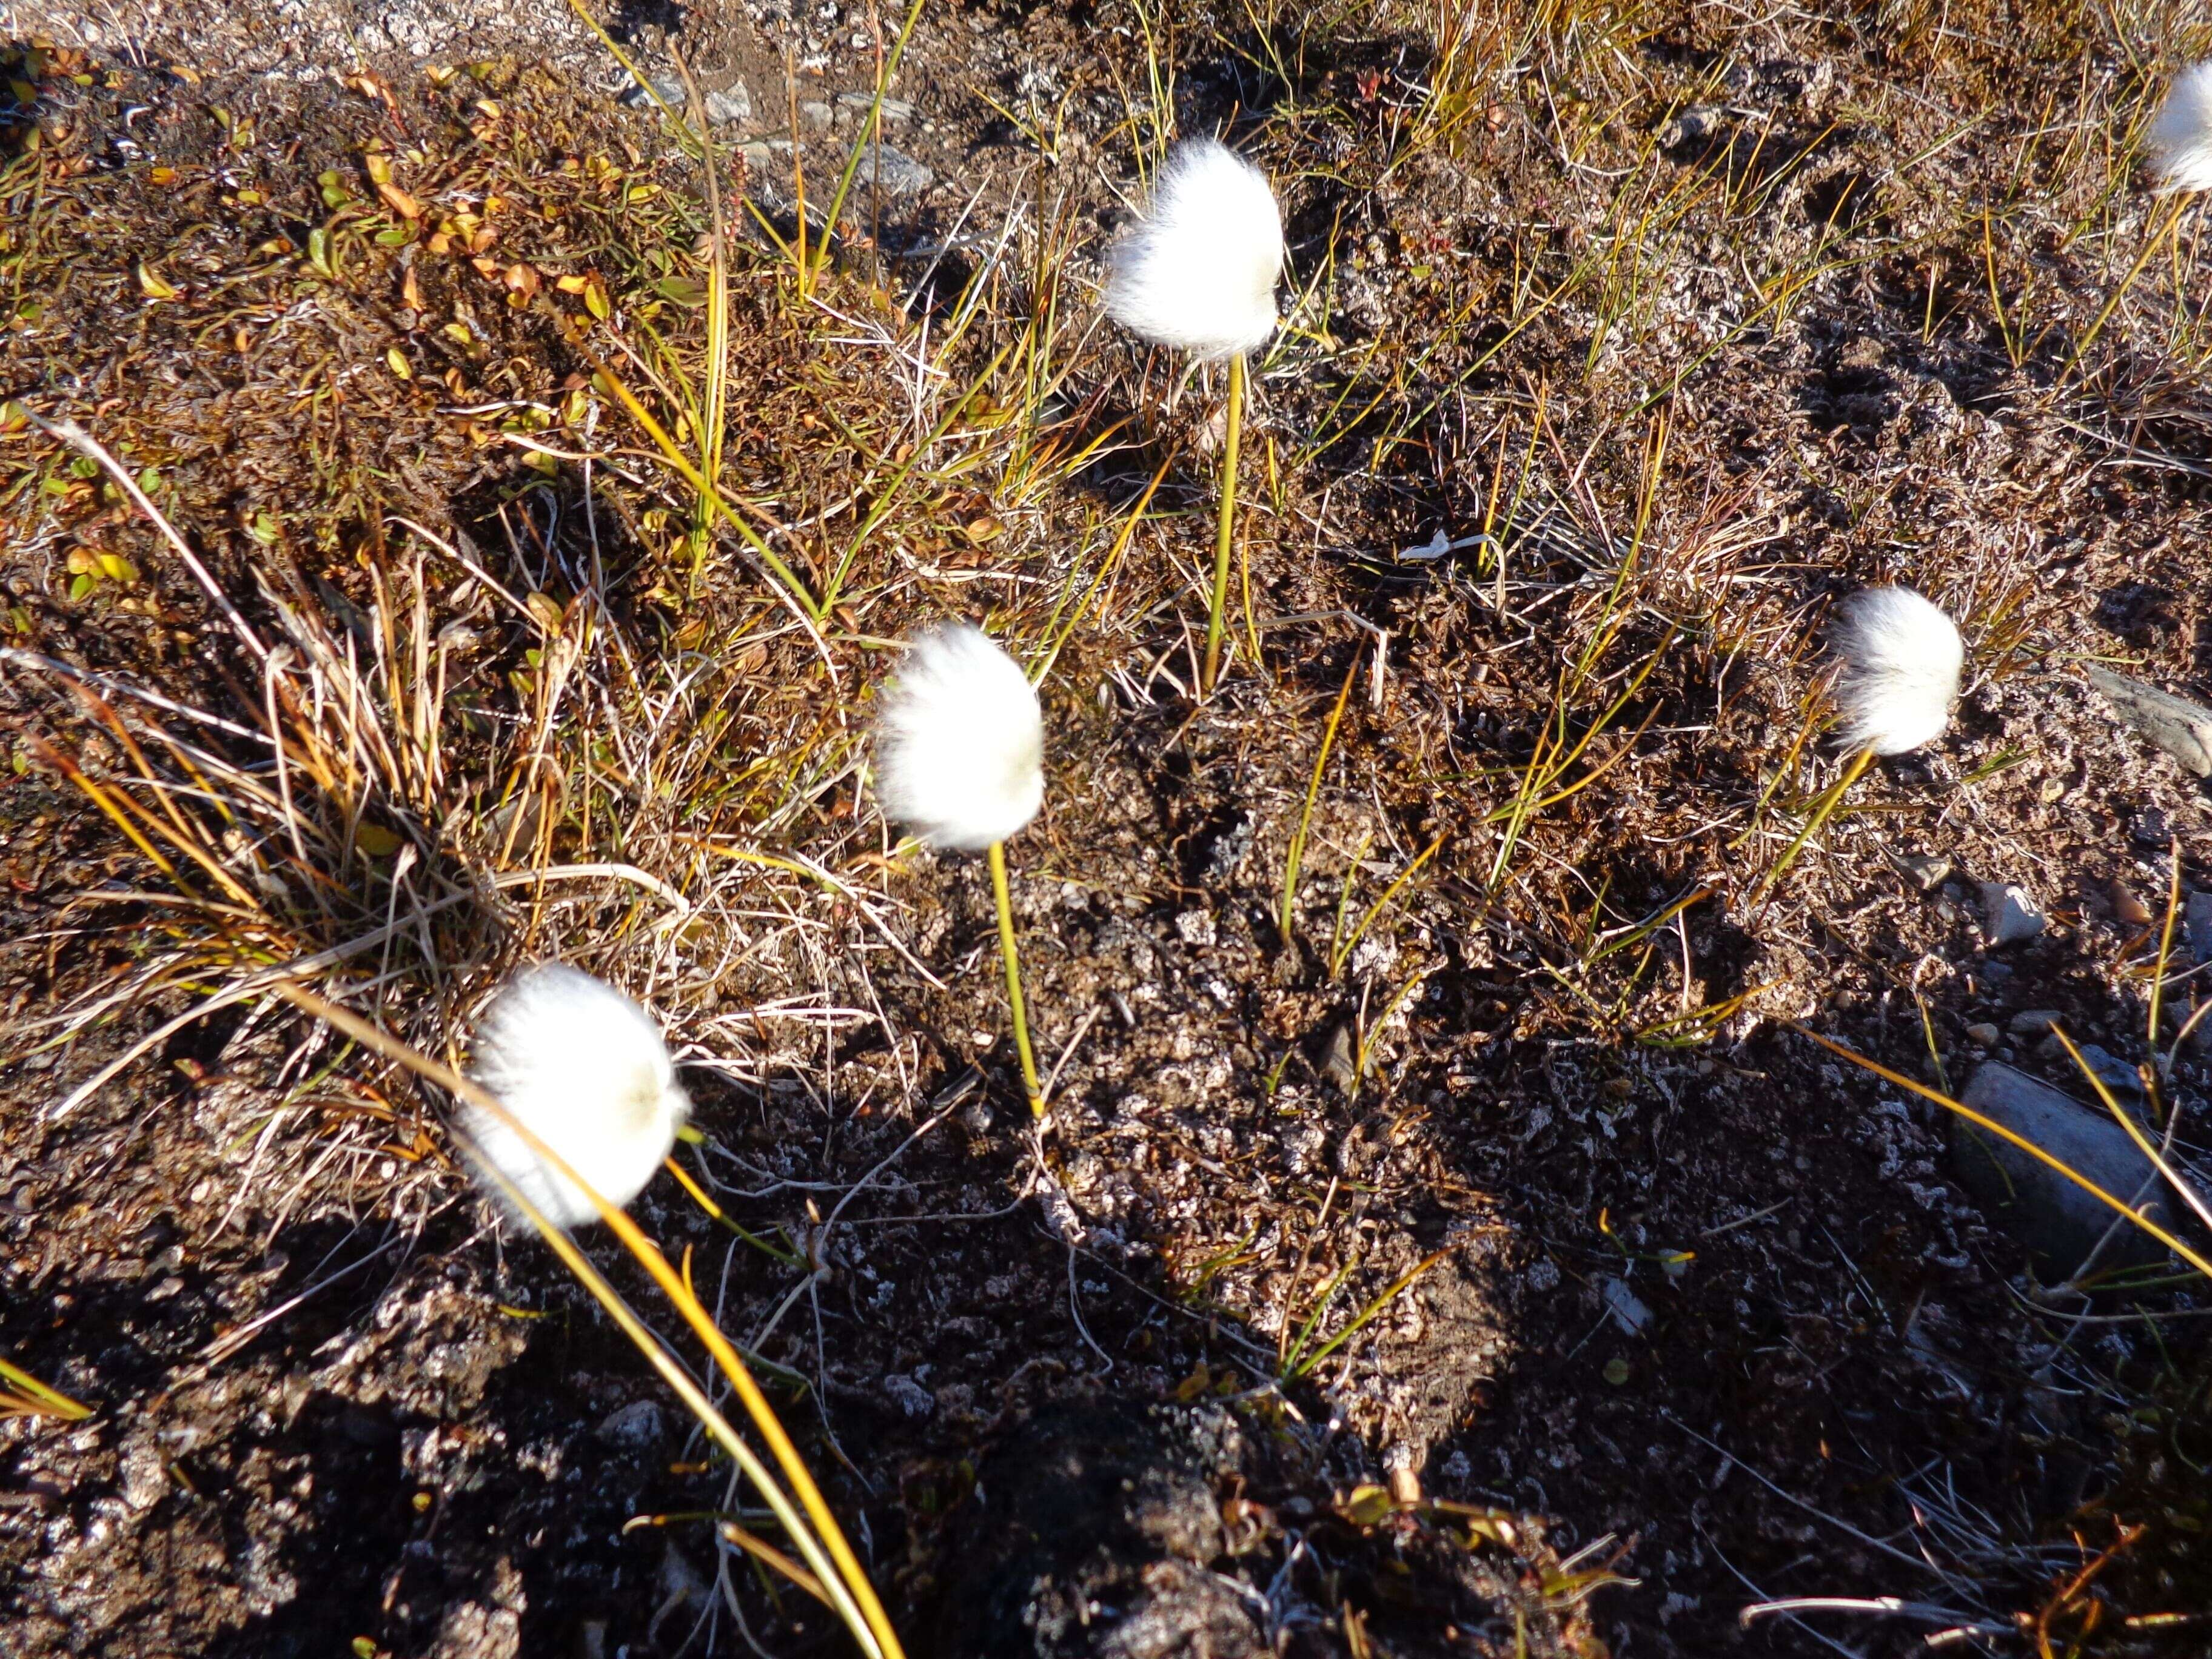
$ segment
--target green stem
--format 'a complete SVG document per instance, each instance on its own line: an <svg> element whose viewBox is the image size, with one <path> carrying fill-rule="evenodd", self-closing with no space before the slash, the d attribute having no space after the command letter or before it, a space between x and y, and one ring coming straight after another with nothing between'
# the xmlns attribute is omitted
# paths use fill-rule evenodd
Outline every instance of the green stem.
<svg viewBox="0 0 2212 1659"><path fill-rule="evenodd" d="M1824 824L1844 795L1875 758L1873 749L1861 749L1838 779L1817 800L1807 823L1768 873L1753 896L1753 904L1762 902L1792 865L1799 853Z"/></svg>
<svg viewBox="0 0 2212 1659"><path fill-rule="evenodd" d="M991 843L988 856L995 897L1006 986L1025 1089L1033 1115L1041 1118L1046 1110L1028 1030L1003 842Z"/></svg>
<svg viewBox="0 0 2212 1659"><path fill-rule="evenodd" d="M1241 353L1231 359L1221 488L1213 581L1208 623L1206 649L1200 685L1201 693L1211 693L1216 683L1224 627L1246 373L1244 358Z"/></svg>

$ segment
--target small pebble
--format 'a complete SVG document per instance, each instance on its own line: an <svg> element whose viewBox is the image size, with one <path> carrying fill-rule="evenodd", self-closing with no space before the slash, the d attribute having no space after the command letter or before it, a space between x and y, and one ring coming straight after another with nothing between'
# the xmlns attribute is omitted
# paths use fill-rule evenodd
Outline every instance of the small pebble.
<svg viewBox="0 0 2212 1659"><path fill-rule="evenodd" d="M935 1399L928 1390L909 1376L896 1374L885 1377L884 1390L908 1419L928 1418L935 1410Z"/></svg>
<svg viewBox="0 0 2212 1659"><path fill-rule="evenodd" d="M1955 867L1950 858L1900 854L1890 855L1893 865L1923 893L1931 892L1950 877Z"/></svg>
<svg viewBox="0 0 2212 1659"><path fill-rule="evenodd" d="M1985 938L1990 949L2036 939L2044 932L2045 918L2030 893L2018 885L1994 882L1981 883L1981 896L1985 915Z"/></svg>
<svg viewBox="0 0 2212 1659"><path fill-rule="evenodd" d="M2123 884L2116 879L2111 884L2109 895L2115 916L2121 922L2133 926L2145 925L2151 921L2151 913L2138 897Z"/></svg>
<svg viewBox="0 0 2212 1659"><path fill-rule="evenodd" d="M893 97L884 97L880 108L880 118L885 125L901 125L912 119L915 113L915 106L908 100ZM864 118L874 101L873 94L866 92L847 92L837 94L836 104Z"/></svg>
<svg viewBox="0 0 2212 1659"><path fill-rule="evenodd" d="M933 169L889 145L878 145L862 157L855 182L879 188L890 196L915 195L927 190L936 181Z"/></svg>
<svg viewBox="0 0 2212 1659"><path fill-rule="evenodd" d="M1620 1278L1608 1278L1600 1286L1607 1312L1624 1335L1638 1335L1650 1322L1653 1317L1651 1310Z"/></svg>
<svg viewBox="0 0 2212 1659"><path fill-rule="evenodd" d="M1996 1025L1984 1022L1969 1025L1965 1034L1970 1042L1984 1049L1994 1047L1999 1040L2001 1034Z"/></svg>
<svg viewBox="0 0 2212 1659"><path fill-rule="evenodd" d="M659 1405L650 1400L641 1400L629 1403L610 1413L597 1425L596 1437L603 1442L633 1450L644 1450L660 1442L665 1433L665 1419Z"/></svg>

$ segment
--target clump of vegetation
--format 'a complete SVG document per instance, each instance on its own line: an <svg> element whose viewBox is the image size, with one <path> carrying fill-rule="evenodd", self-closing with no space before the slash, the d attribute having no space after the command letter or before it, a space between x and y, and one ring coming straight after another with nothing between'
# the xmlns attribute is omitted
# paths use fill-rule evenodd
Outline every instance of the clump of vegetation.
<svg viewBox="0 0 2212 1659"><path fill-rule="evenodd" d="M824 212L819 146L732 155L696 84L635 114L547 66L491 61L307 87L29 48L0 108L0 255L12 410L0 423L7 906L5 1431L31 1498L121 1480L139 1504L90 1542L49 1516L3 1546L29 1651L61 1650L97 1610L184 1651L267 1618L368 1653L424 1650L507 1570L556 1619L716 1650L817 1640L824 1603L864 1650L889 1656L988 1446L1040 1401L1085 1393L1227 1407L1314 1455L1304 1488L1221 1492L1215 1601L1260 1650L1595 1654L1608 1631L1662 1652L1787 1641L2187 1653L2197 1620L2200 1282L2142 1273L2045 1291L1942 1182L1940 1116L1987 1057L2084 1079L2186 1190L2203 1109L2203 988L2174 945L2203 797L2106 718L2074 671L2091 658L2184 687L2201 680L2204 340L2193 198L2156 203L2136 176L2186 24L2039 0L1762 22L1667 5L1107 8L1073 51L1048 8L1001 24L1066 86L994 98L958 138L1020 163L896 237L866 185L897 64L951 94L981 36L915 6L871 69ZM700 1132L596 1255L546 1230L588 1301L477 1237L450 1166L470 1016L519 964L551 957L635 991L666 1018ZM1278 185L1288 271L1281 332L1236 342L1220 479L1131 356L1098 335L1116 169L1217 131ZM980 833L991 868L908 863L868 789L872 685L903 640L951 615L975 618L1054 728ZM1923 582L1977 645L1955 719L1949 655L1912 664L1932 740L1823 755L1815 626L1836 593ZM156 1595L121 1571L176 1529L283 1540L319 1596L229 1588L190 1550ZM1996 950L1972 915L1979 880L2046 888L2050 936ZM700 1425L621 1463L637 1352ZM1216 690L1242 451L1249 668ZM517 1401L471 1367L513 1337L559 1379ZM2141 1126L2073 1033L2144 1069ZM1048 1129L1012 1135L993 1108L1051 1095ZM999 846L1052 793L1012 886ZM329 1492L404 1493L386 1510L312 1510ZM996 933L1009 1006L977 991Z"/></svg>

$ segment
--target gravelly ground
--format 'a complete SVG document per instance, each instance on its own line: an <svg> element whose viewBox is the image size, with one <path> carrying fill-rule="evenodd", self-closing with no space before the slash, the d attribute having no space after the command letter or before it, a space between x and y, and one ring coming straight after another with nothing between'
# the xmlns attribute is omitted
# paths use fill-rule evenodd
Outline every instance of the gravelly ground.
<svg viewBox="0 0 2212 1659"><path fill-rule="evenodd" d="M776 842L860 884L733 889L733 932L647 937L629 891L554 902L479 895L437 939L465 987L410 1006L418 1036L526 952L564 950L617 976L672 1022L710 1140L700 1155L738 1221L817 1251L811 1271L771 1261L657 1182L638 1208L727 1327L811 1386L787 1399L811 1456L919 1652L1824 1651L1804 1626L1741 1627L1747 1602L1785 1595L1905 1595L2010 1622L2110 1537L2118 1406L2202 1371L2185 1322L2059 1336L2025 1301L2020 1246L1948 1180L1938 1111L1838 1063L1778 1023L1800 1018L1931 1084L2004 1058L2069 1083L2014 1017L2055 1008L2081 1039L2143 1060L2146 925L2177 842L2185 884L2207 884L2208 794L2113 720L2078 674L2086 658L2202 696L2210 676L2202 394L2173 293L2190 264L2151 267L2081 386L2065 378L2145 227L2124 162L2109 223L2067 137L2140 94L2128 52L2179 49L2061 7L1962 21L1956 35L1647 8L1574 20L1468 105L1453 145L1394 147L1423 86L1441 83L1413 22L1170 16L1186 131L1257 111L1242 135L1285 183L1294 265L1327 280L1261 375L1246 477L1267 670L1194 710L1176 566L1209 550L1209 469L1183 461L1097 623L1073 639L1046 684L1053 793L1015 848L1017 894L1040 1046L1061 1068L1048 1130L1034 1141L1007 1086L989 887L979 864L927 858L886 866L843 761L825 759ZM0 1122L0 1352L98 1412L80 1425L0 1421L0 1626L25 1655L782 1652L842 1639L799 1606L775 1607L696 1522L627 1526L734 1501L672 1405L537 1245L501 1237L436 1153L436 1105L271 1006L231 1009L55 1121L52 1108L197 993L133 999L70 1045L13 1060ZM232 592L281 552L343 631L376 604L358 527L400 512L498 547L498 512L541 487L465 411L496 397L555 401L576 366L538 316L424 260L406 300L397 254L363 245L337 280L307 283L297 254L324 170L395 134L526 171L574 153L689 180L566 8L0 9L0 36L81 41L92 84L41 88L51 155L94 161L40 208L85 250L35 316L18 310L3 391L156 446ZM1142 15L970 7L925 15L890 136L935 181L876 206L894 295L1054 191L1068 191L1079 295L1126 186ZM1044 608L1166 445L1206 447L1198 394L1162 416L1164 376L1094 333L1064 389L1095 429L1141 410L1136 448L1032 491L1012 470L949 484L884 538L884 585L836 643L852 684L917 616L988 611L1042 639ZM9 644L256 720L232 650L189 581L130 512L77 490L33 434L0 434ZM94 891L152 878L29 737L125 761L24 659L0 669L19 766L0 787L9 1018L32 1023L129 981L162 913ZM1758 803L1802 726L1822 605L1853 582L1913 580L1966 620L1969 691L1936 750L1881 764L1772 902L1754 895L1789 834ZM826 161L877 49L863 9L781 21L714 8L616 20L657 70L673 27L710 87L744 84L733 140L773 137L792 104ZM635 516L621 541L625 648L672 660L720 640L714 709L669 699L676 729L730 721L738 769L823 713L785 639L739 628L750 579L734 572L689 611ZM823 507L850 480L851 455L796 412L897 403L885 352L779 331L766 301L745 300L758 495ZM1605 771L1534 824L1491 882L1505 831L1491 817L1633 544L1607 695L1649 657ZM501 702L533 637L465 581L426 599L436 624L463 619L478 740L523 703ZM1322 722L1355 671L1287 948L1273 920ZM1534 477L1506 570L1466 549L1434 563L1394 556L1463 532ZM563 828L561 856L659 858L670 808L634 793L603 843ZM1674 218L1622 221L1632 168L1690 179L1701 167L1731 193ZM415 60L507 59L497 134ZM1279 1392L1278 1370L1320 1310L1315 1342L1432 1256L1371 1322ZM1986 944L1979 883L2018 884L2051 924L2021 946ZM1393 1476L1508 1534L1463 1537L1449 1511L1382 1518L1349 1494ZM1327 942L1442 832L1430 872L1333 964ZM71 598L67 553L125 549L149 580ZM1507 332L1528 283L1644 245ZM1850 1652L1917 1652L1918 1626L1823 1622ZM2169 1079L2187 1145L2202 1143L2203 1060L2184 1053ZM507 232L501 252L556 272L572 221ZM1607 940L1699 886L1711 896L1613 957ZM376 362L388 348L462 376L394 389ZM772 149L744 156L772 216L792 196ZM17 273L55 270L63 232L23 233ZM2124 1607L2172 1607L2185 1576L2130 1583ZM484 351L437 344L441 317L473 318ZM1384 414L1305 447L1374 391ZM1638 515L1664 400L1663 488ZM697 897L724 866L653 867ZM269 552L250 532L265 507L295 527Z"/></svg>

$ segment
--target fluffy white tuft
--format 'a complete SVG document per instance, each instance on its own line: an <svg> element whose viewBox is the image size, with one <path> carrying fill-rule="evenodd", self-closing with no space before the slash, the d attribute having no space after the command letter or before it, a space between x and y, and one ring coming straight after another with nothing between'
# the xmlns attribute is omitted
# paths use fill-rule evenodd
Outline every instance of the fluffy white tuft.
<svg viewBox="0 0 2212 1659"><path fill-rule="evenodd" d="M909 641L906 658L884 689L875 740L875 788L884 813L938 848L975 852L1009 837L1032 820L1042 803L1043 723L1036 694L1020 667L984 634L971 626L955 623L927 630Z"/></svg>
<svg viewBox="0 0 2212 1659"><path fill-rule="evenodd" d="M1170 152L1144 214L1112 250L1104 305L1115 321L1148 340L1209 359L1225 359L1252 351L1263 344L1277 325L1274 291L1284 261L1284 240L1279 211L1267 179L1257 167L1214 139L1186 140Z"/></svg>
<svg viewBox="0 0 2212 1659"><path fill-rule="evenodd" d="M1904 753L1932 742L1945 731L1958 693L1964 658L1964 645L1955 623L1941 610L1910 588L1886 587L1862 590L1842 603L1832 641L1842 665L1832 690L1841 720L1840 742L1850 749L1869 748L1881 756Z"/></svg>
<svg viewBox="0 0 2212 1659"><path fill-rule="evenodd" d="M2148 135L2154 164L2166 189L2191 191L2212 191L2212 61L2188 67L2178 74Z"/></svg>
<svg viewBox="0 0 2212 1659"><path fill-rule="evenodd" d="M601 981L565 964L543 963L522 969L505 985L484 1012L476 1035L471 1075L613 1206L624 1206L642 1189L666 1156L690 1105L658 1028L640 1007ZM460 1122L486 1161L507 1177L546 1217L571 1228L599 1218L581 1188L542 1161L515 1131L487 1110L464 1106Z"/></svg>

